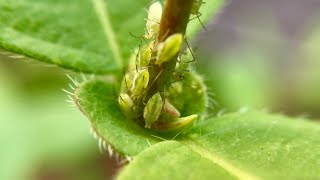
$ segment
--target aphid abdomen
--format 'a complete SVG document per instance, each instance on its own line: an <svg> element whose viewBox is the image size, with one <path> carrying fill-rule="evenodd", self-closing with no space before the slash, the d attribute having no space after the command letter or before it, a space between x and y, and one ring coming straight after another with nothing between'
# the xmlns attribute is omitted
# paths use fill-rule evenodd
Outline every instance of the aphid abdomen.
<svg viewBox="0 0 320 180"><path fill-rule="evenodd" d="M158 92L149 99L144 109L143 115L145 122L145 127L147 128L151 128L151 125L156 121L157 121L161 114L161 112L163 108L163 104L164 104L161 96L159 92Z"/></svg>

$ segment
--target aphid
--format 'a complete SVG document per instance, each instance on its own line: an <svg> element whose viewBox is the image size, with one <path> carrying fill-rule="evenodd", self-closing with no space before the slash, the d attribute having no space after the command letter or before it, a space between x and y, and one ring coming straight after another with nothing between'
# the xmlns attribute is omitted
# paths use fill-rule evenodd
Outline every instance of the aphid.
<svg viewBox="0 0 320 180"><path fill-rule="evenodd" d="M141 95L144 89L146 89L149 81L149 74L148 69L143 69L139 71L135 74L135 77L133 85L131 88L132 96L134 99L135 100Z"/></svg>
<svg viewBox="0 0 320 180"><path fill-rule="evenodd" d="M159 65L170 60L179 52L182 42L183 37L182 34L178 33L170 36L163 42L158 44L157 49L157 55L155 63L157 65Z"/></svg>
<svg viewBox="0 0 320 180"><path fill-rule="evenodd" d="M148 66L149 64L152 53L152 49L150 49L150 45L144 45L141 49L139 55L139 64L140 68Z"/></svg>
<svg viewBox="0 0 320 180"><path fill-rule="evenodd" d="M135 115L134 108L133 109L134 105L134 104L132 100L128 94L122 93L121 93L118 98L118 102L120 106L120 107L124 114L128 117L133 117Z"/></svg>
<svg viewBox="0 0 320 180"><path fill-rule="evenodd" d="M133 85L134 80L136 72L134 71L130 71L126 73L122 81L121 86L121 91L119 92L124 93L131 94L131 89Z"/></svg>
<svg viewBox="0 0 320 180"><path fill-rule="evenodd" d="M156 36L157 33L159 29L159 23L161 19L162 13L162 7L161 5L158 1L154 3L149 7L148 18L146 24L146 34L143 36L147 39L150 39Z"/></svg>
<svg viewBox="0 0 320 180"><path fill-rule="evenodd" d="M145 128L151 128L151 125L156 121L157 121L161 114L161 112L163 108L163 100L159 92L155 94L154 94L148 101L145 107L143 112L143 116L145 121Z"/></svg>
<svg viewBox="0 0 320 180"><path fill-rule="evenodd" d="M196 17L199 21L201 25L204 29L206 29L204 25L200 19L201 14L202 15L199 11L200 8L202 4L206 3L201 0L194 0L191 10L191 14L194 15L196 15Z"/></svg>
<svg viewBox="0 0 320 180"><path fill-rule="evenodd" d="M199 13L199 10L202 4L206 3L201 0L194 0L193 5L192 3L191 14L196 15Z"/></svg>

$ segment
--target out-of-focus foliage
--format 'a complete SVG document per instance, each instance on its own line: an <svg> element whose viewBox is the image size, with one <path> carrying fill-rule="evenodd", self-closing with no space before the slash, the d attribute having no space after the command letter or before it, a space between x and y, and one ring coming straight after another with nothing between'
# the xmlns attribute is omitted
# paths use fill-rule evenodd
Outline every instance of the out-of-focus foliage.
<svg viewBox="0 0 320 180"><path fill-rule="evenodd" d="M84 116L74 107L71 107L64 101L68 98L61 88L67 88L68 81L63 71L46 67L42 64L22 61L17 61L0 56L0 154L0 179L39 179L47 177L56 177L62 179L101 179L103 174L111 174L112 168L103 169L103 165L101 157L99 157L98 150L96 143L89 131L90 125Z"/></svg>
<svg viewBox="0 0 320 180"><path fill-rule="evenodd" d="M300 14L306 20L303 22L298 22L286 33L286 26L278 22L282 19L273 18L280 13L275 11L274 8L269 8L273 3L276 7L277 3L265 2L266 7L262 7L257 3L252 6L253 11L261 11L260 13L254 12L247 12L246 8L242 7L237 8L233 7L235 11L226 12L225 19L220 19L213 27L212 31L205 33L199 39L199 60L198 67L206 73L208 83L216 96L214 98L219 104L216 110L225 109L228 111L235 111L245 106L248 107L262 109L268 109L272 111L279 112L294 116L304 115L316 119L320 119L320 112L318 107L320 106L320 56L319 52L320 42L319 16L304 16ZM301 13L302 9L298 9L295 13ZM219 42L218 44L208 45L212 42ZM288 12L291 8L285 9ZM256 17L251 15L256 13ZM229 17L231 13L233 18Z"/></svg>

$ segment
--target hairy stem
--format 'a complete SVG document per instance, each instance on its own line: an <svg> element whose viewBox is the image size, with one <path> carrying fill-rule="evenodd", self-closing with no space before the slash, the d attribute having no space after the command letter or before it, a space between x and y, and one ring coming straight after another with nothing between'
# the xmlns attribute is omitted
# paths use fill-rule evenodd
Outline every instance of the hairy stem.
<svg viewBox="0 0 320 180"><path fill-rule="evenodd" d="M160 25L159 33L154 47L156 48L158 44L164 41L168 37L173 34L178 33L185 34L186 28L189 21L189 18L192 6L194 0L166 0L164 9L162 15ZM147 96L147 100L154 94L158 92L163 92L165 87L171 83L171 78L177 61L178 53L173 59L167 62L160 65L161 66L156 66L156 65L149 67L150 79L150 85L149 90ZM155 59L151 61L151 64L154 64Z"/></svg>

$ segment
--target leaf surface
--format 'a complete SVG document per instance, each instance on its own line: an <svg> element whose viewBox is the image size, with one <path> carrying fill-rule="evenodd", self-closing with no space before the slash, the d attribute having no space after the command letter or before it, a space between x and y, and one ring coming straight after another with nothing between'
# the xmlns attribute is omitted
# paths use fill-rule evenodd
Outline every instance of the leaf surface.
<svg viewBox="0 0 320 180"><path fill-rule="evenodd" d="M125 175L120 175L120 177L136 178L143 173L147 179L160 179L178 172L184 172L184 169L198 169L204 171L194 172L196 176L207 178L216 176L207 170L209 166L216 171L220 178L236 177L242 179L273 179L320 178L320 140L318 136L320 132L320 124L303 119L288 118L280 115L271 115L266 113L253 111L245 112L239 112L205 120L197 123L193 128L177 133L173 141L157 144L161 138L171 140L170 136L149 131L126 119L117 107L116 97L112 96L112 85L99 80L93 80L85 83L76 91L76 98L81 109L91 120L98 134L111 144L120 153L136 157L133 162L123 171ZM168 167L159 174L154 169L162 169L166 162ZM186 173L181 179L188 178L190 174ZM149 149L150 144L156 144ZM195 160L201 158L201 163ZM190 165L184 162L190 160ZM173 177L181 178L174 175ZM171 159L172 163L167 159Z"/></svg>
<svg viewBox="0 0 320 180"><path fill-rule="evenodd" d="M96 73L106 73L121 69L123 59L127 58L131 49L137 45L137 39L129 35L129 32L139 35L143 33L144 19L146 13L143 9L149 0L133 1L126 0L122 1L86 0L80 0L76 2L71 0L2 0L0 3L0 46L7 50L43 61L55 64L78 71ZM130 6L130 11L126 10Z"/></svg>
<svg viewBox="0 0 320 180"><path fill-rule="evenodd" d="M108 73L118 71L122 71L123 66L129 57L131 50L139 45L140 40L130 35L130 33L136 36L142 36L144 33L145 20L147 13L144 9L148 9L149 0L130 1L130 0L113 1L99 0L80 0L76 2L71 0L0 0L0 47L12 52L36 59L42 61L58 65L72 70L90 73ZM201 17L204 21L210 17L216 9L212 5L211 0L206 9ZM197 30L199 30L200 24L192 21L189 28L190 35L194 35Z"/></svg>

